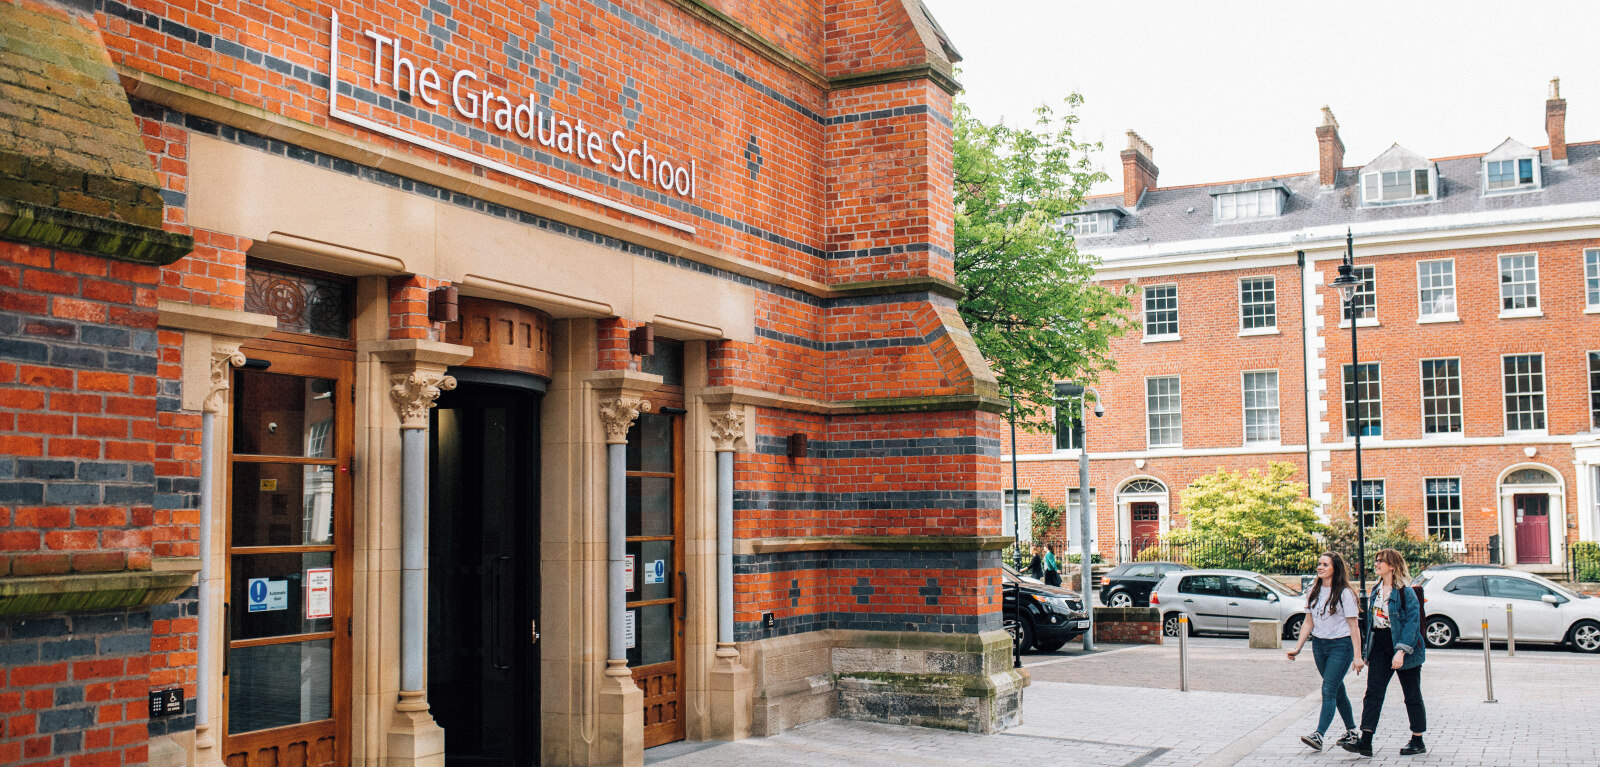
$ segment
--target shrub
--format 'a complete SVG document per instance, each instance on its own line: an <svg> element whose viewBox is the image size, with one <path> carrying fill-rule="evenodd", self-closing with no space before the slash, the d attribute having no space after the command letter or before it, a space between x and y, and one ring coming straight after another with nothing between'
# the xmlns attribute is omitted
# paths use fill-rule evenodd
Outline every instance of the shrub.
<svg viewBox="0 0 1600 767"><path fill-rule="evenodd" d="M1578 542L1571 545L1570 553L1574 573L1578 582L1600 582L1600 543L1592 542Z"/></svg>

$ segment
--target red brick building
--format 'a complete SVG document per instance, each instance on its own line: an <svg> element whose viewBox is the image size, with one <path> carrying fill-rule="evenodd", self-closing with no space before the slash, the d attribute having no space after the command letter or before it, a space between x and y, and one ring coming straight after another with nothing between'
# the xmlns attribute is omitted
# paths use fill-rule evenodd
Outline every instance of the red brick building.
<svg viewBox="0 0 1600 767"><path fill-rule="evenodd" d="M990 732L1017 720L1023 679L1008 663L998 590L1000 401L954 305L950 204L953 48L917 1L741 3L706 0L507 3L449 0L387 4L0 0L0 89L0 764L441 765L447 757L555 765L639 764L648 744L763 735L828 715Z"/></svg>
<svg viewBox="0 0 1600 767"><path fill-rule="evenodd" d="M1397 145L1363 166L1347 167L1338 125L1329 110L1316 130L1319 165L1316 173L1161 189L1151 147L1132 132L1124 162L1125 193L1090 200L1076 221L1079 246L1103 259L1098 278L1109 284L1138 283L1143 329L1115 342L1118 370L1098 382L1107 415L1087 422L1098 551L1126 557L1138 540L1184 525L1179 493L1194 479L1219 469L1265 468L1269 461L1289 461L1327 512L1347 515L1355 496L1350 321L1331 283L1353 234L1359 356L1365 374L1362 451L1366 509L1407 517L1413 533L1438 537L1470 555L1554 573L1566 569L1566 542L1600 536L1600 144L1566 144L1565 102L1552 82L1546 117L1548 146L1534 149L1510 139L1486 153L1428 160ZM1077 484L1079 451L1068 440L1030 433L1017 446L1021 491L1060 504ZM1000 484L1011 487L1009 465Z"/></svg>

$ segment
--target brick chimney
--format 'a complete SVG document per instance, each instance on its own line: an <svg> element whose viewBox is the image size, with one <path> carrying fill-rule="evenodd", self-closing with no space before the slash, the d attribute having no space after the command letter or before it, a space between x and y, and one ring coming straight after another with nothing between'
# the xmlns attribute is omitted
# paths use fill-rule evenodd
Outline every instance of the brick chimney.
<svg viewBox="0 0 1600 767"><path fill-rule="evenodd" d="M1329 106L1323 106L1322 111L1322 123L1315 129L1319 147L1319 181L1322 189L1332 189L1336 184L1338 174L1342 167L1345 151L1345 147L1338 133L1339 126Z"/></svg>
<svg viewBox="0 0 1600 767"><path fill-rule="evenodd" d="M1153 161L1153 148L1133 131L1129 130L1126 134L1129 147L1121 152L1124 182L1123 203L1125 207L1131 208L1136 207L1143 193L1148 189L1156 188L1158 169Z"/></svg>
<svg viewBox="0 0 1600 767"><path fill-rule="evenodd" d="M1567 165L1567 147L1565 139L1565 123L1566 101L1560 97L1559 86L1559 78L1554 78L1550 81L1549 94L1546 103L1546 128L1552 165Z"/></svg>

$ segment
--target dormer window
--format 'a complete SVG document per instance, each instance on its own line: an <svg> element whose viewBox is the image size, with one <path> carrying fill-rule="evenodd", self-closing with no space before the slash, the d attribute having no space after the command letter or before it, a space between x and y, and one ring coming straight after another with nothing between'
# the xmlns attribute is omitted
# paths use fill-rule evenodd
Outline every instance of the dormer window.
<svg viewBox="0 0 1600 767"><path fill-rule="evenodd" d="M1360 173L1363 203L1370 205L1401 204L1411 202L1425 202L1437 199L1439 193L1437 169L1433 162L1395 144L1362 169Z"/></svg>
<svg viewBox="0 0 1600 767"><path fill-rule="evenodd" d="M1218 222L1236 221L1279 216L1283 211L1284 201L1289 191L1278 181L1258 181L1232 185L1211 191L1214 202L1214 220Z"/></svg>
<svg viewBox="0 0 1600 767"><path fill-rule="evenodd" d="M1497 148L1484 156L1482 161L1483 191L1487 193L1504 193L1538 188L1541 182L1538 152L1509 138Z"/></svg>
<svg viewBox="0 0 1600 767"><path fill-rule="evenodd" d="M1091 237L1111 234L1115 228L1115 216L1110 212L1103 212L1083 213L1066 216L1063 223L1071 229L1073 234L1078 237Z"/></svg>

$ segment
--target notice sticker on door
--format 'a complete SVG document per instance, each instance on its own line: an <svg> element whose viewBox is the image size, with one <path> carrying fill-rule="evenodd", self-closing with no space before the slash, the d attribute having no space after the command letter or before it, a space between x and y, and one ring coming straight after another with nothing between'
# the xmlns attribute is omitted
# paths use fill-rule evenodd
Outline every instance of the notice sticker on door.
<svg viewBox="0 0 1600 767"><path fill-rule="evenodd" d="M630 594L635 590L634 586L635 578L635 555L630 554L626 555L624 575L625 591Z"/></svg>
<svg viewBox="0 0 1600 767"><path fill-rule="evenodd" d="M274 478L264 478L259 480L259 490L262 492L276 492L278 480Z"/></svg>
<svg viewBox="0 0 1600 767"><path fill-rule="evenodd" d="M332 618L332 568L314 568L306 570L306 618L310 620Z"/></svg>
<svg viewBox="0 0 1600 767"><path fill-rule="evenodd" d="M666 578L666 570L665 561L661 559L657 559L648 563L644 572L644 585L654 585L664 583Z"/></svg>
<svg viewBox="0 0 1600 767"><path fill-rule="evenodd" d="M636 644L635 615L635 611L629 610L625 612L624 629L625 649L634 649Z"/></svg>
<svg viewBox="0 0 1600 767"><path fill-rule="evenodd" d="M257 612L281 610L287 609L288 580L274 580L266 578L254 578L248 580L247 595L247 612Z"/></svg>

